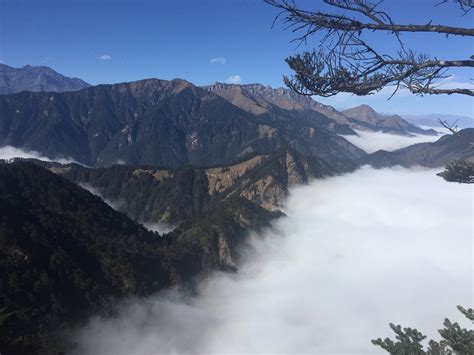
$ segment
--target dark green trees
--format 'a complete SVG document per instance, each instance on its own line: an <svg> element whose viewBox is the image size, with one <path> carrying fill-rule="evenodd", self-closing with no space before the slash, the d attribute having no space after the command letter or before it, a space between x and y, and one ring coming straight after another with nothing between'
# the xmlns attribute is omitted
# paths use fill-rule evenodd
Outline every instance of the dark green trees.
<svg viewBox="0 0 474 355"><path fill-rule="evenodd" d="M446 180L451 182L466 183L474 183L474 162L469 161L457 160L459 161L454 161L447 165L444 172L437 174L442 177Z"/></svg>
<svg viewBox="0 0 474 355"><path fill-rule="evenodd" d="M465 355L474 354L474 331L463 328L457 323L452 323L448 318L443 322L444 328L439 330L442 340L438 342L433 340L428 341L428 347L426 350L422 343L427 337L416 329L408 328L403 328L399 325L390 324L391 329L396 333L396 341L387 338L383 340L380 338L371 341L373 344L379 346L390 354L395 355L449 355L454 354ZM459 311L463 313L469 320L474 321L474 310L468 309L458 306Z"/></svg>

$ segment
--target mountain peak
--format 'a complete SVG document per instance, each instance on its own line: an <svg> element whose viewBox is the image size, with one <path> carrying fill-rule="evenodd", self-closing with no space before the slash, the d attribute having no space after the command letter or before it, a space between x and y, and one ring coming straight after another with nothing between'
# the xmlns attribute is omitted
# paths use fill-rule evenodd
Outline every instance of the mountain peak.
<svg viewBox="0 0 474 355"><path fill-rule="evenodd" d="M331 106L324 105L314 100L309 96L300 95L289 89L282 87L274 88L269 85L257 84L227 84L218 82L205 88L226 99L235 105L240 107L253 113L260 114L266 112L270 104L286 110L302 111L307 110L320 113L332 119L340 124L348 124L347 118L336 110Z"/></svg>
<svg viewBox="0 0 474 355"><path fill-rule="evenodd" d="M126 82L114 84L108 84L121 90L125 90L125 88L130 91L132 95L136 97L141 96L150 96L159 93L167 93L171 95L176 94L188 88L195 88L195 85L183 79L176 78L171 80L166 80L155 78L149 78L130 82Z"/></svg>
<svg viewBox="0 0 474 355"><path fill-rule="evenodd" d="M345 116L372 124L378 124L379 122L384 120L384 116L378 113L370 106L366 104L363 104L343 111L342 112Z"/></svg>
<svg viewBox="0 0 474 355"><path fill-rule="evenodd" d="M361 126L357 128L363 129L370 125L377 127L382 131L391 132L396 132L404 134L409 134L413 133L420 134L436 135L436 132L432 130L425 130L404 120L403 118L396 114L390 115L381 114L377 112L370 106L366 104L364 104L342 111L342 114L353 120L355 124Z"/></svg>
<svg viewBox="0 0 474 355"><path fill-rule="evenodd" d="M13 94L23 91L42 92L40 91L51 92L73 91L82 89L91 86L81 79L67 77L60 74L51 68L46 66L38 66L26 65L20 68L11 67L5 64L0 64L0 94Z"/></svg>

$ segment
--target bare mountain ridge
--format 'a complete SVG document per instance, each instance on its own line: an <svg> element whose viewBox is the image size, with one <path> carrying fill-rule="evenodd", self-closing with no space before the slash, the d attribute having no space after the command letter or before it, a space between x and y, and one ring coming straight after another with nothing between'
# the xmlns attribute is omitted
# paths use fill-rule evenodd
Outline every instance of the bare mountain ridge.
<svg viewBox="0 0 474 355"><path fill-rule="evenodd" d="M58 92L79 90L91 86L83 80L76 78L70 78L62 75L47 66L33 66L29 65L19 68L15 68L4 64L0 64L0 94L12 94L24 91L41 92Z"/></svg>
<svg viewBox="0 0 474 355"><path fill-rule="evenodd" d="M267 113L275 106L283 110L300 111L305 113L316 112L321 114L333 121L333 124L341 125L353 129L384 132L403 135L420 134L434 135L437 133L433 130L424 130L415 125L409 123L397 115L383 115L376 112L369 105L363 105L344 111L338 111L334 107L317 102L308 96L300 95L286 88L275 88L258 84L246 84L242 85L232 84L217 83L204 87L217 94L237 106L243 109L258 115Z"/></svg>
<svg viewBox="0 0 474 355"><path fill-rule="evenodd" d="M248 110L253 110L254 113L259 114L265 112L273 105L286 110L300 110L315 111L320 113L340 124L351 124L348 119L331 106L322 104L307 96L300 95L290 90L281 87L275 89L270 86L265 86L261 84L242 84L244 85L218 83L204 87L242 108L248 107ZM253 101L254 105L250 104Z"/></svg>
<svg viewBox="0 0 474 355"><path fill-rule="evenodd" d="M383 131L390 132L402 132L407 133L435 135L438 134L433 129L425 130L415 125L408 122L398 115L386 115L378 113L371 107L365 104L363 104L356 107L342 111L342 114L352 119L353 125L359 125L361 130L362 128L374 126Z"/></svg>

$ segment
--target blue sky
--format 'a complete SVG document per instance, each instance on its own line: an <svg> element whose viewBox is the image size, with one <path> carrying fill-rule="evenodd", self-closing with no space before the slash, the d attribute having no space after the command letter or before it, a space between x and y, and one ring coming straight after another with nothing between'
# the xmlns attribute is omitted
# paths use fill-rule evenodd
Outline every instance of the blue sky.
<svg viewBox="0 0 474 355"><path fill-rule="evenodd" d="M0 0L0 61L17 68L26 64L50 66L64 75L79 77L93 84L129 81L152 77L167 79L182 78L199 85L239 78L242 83L259 83L282 87L282 75L290 73L284 60L289 55L318 45L318 38L299 48L290 41L295 35L279 26L272 29L271 25L276 11L260 0L23 0ZM473 102L471 98L459 96L434 96L421 98L402 93L387 101L388 91L371 97L360 97L345 95L319 100L341 109L366 102L382 112L407 113L417 114L438 112L473 116ZM398 22L433 22L470 27L474 24L472 15L462 17L460 11L450 4L434 7L438 0L386 0L382 6ZM444 59L465 59L474 53L474 43L471 39L451 38L429 34L421 35L406 34L404 39L408 45ZM398 45L387 35L370 35L378 49L390 52ZM449 81L466 85L473 76L472 71L457 70ZM310 8L320 1L302 0L301 4Z"/></svg>

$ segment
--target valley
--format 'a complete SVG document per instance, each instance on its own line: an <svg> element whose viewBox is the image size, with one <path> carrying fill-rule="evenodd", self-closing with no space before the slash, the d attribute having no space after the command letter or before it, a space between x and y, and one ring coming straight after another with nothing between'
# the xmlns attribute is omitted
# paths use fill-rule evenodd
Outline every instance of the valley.
<svg viewBox="0 0 474 355"><path fill-rule="evenodd" d="M464 285L471 275L472 185L448 184L434 174L437 170L422 169L416 170L397 168L378 170L366 167L353 173L315 181L308 185L291 188L285 207L286 216L273 222L271 227L251 236L237 274L213 273L200 284L196 295L191 297L174 289L145 298L119 303L117 316L107 318L94 318L74 335L80 346L80 354L148 354L152 352L165 353L220 353L224 352L247 353L268 352L301 353L378 353L368 339L390 336L389 321L416 327L432 338L437 338L441 324L440 313L469 329L469 321L461 318L453 304L469 304L472 292ZM433 293L441 284L444 292Z"/></svg>
<svg viewBox="0 0 474 355"><path fill-rule="evenodd" d="M473 127L445 135L413 125L397 115L380 114L365 104L343 112L286 89L254 84L215 84L201 87L184 80L147 79L138 81L81 87L42 87L0 96L0 270L3 275L0 314L0 348L8 353L71 354L136 354L190 352L206 353L272 351L326 352L331 350L368 352L372 346L366 337L381 335L380 327L393 319L384 310L371 308L378 315L368 323L359 323L368 302L377 294L394 308L404 309L399 322L410 322L431 332L436 300L418 314L407 302L390 297L399 288L408 290L421 280L432 290L433 280L423 280L420 273L431 275L445 245L446 223L456 215L458 219L456 249L465 253L469 229L468 202L472 186L447 183L436 174L451 162L464 161L469 165L474 161ZM469 303L459 280L466 276L468 263L452 259L453 268L440 275L460 304ZM408 268L416 263L428 238L433 238L425 268L401 283L407 269L397 270L389 248L402 252ZM358 333L341 345L336 340L350 328L321 322L333 312L341 319L344 306L350 324L357 323ZM382 294L374 285L382 283L385 274L393 276L394 284L384 283ZM409 217L418 215L436 224L419 225ZM455 204L459 207L442 216L443 206ZM452 303L441 308L445 315L451 314ZM401 188L406 206L395 196ZM415 243L410 254L401 245L410 245ZM388 231L393 238L378 240ZM355 299L344 300L343 294L350 293ZM311 341L318 332L327 336ZM428 295L409 294L419 300ZM296 298L300 304L296 309L291 304ZM254 336L267 328L264 337ZM247 340L236 340L234 333ZM431 196L436 189L441 195Z"/></svg>
<svg viewBox="0 0 474 355"><path fill-rule="evenodd" d="M0 0L0 355L148 355L201 354L212 355L303 354L474 355L473 253L474 219L474 55L473 1L315 0L142 0Z"/></svg>

